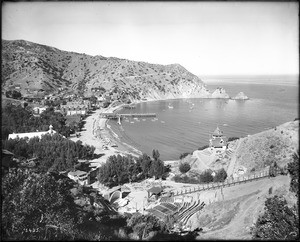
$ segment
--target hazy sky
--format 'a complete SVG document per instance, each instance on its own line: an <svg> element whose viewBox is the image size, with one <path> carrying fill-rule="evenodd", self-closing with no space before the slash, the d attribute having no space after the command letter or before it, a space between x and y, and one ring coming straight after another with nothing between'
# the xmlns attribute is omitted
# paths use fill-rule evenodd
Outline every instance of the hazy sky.
<svg viewBox="0 0 300 242"><path fill-rule="evenodd" d="M64 50L96 55L110 56L158 64L167 64L178 63L182 65L188 70L197 75L248 74L299 74L298 3L265 2L248 3L244 2L112 2L9 2L3 4L2 13L2 38L8 40L22 39L55 47Z"/></svg>

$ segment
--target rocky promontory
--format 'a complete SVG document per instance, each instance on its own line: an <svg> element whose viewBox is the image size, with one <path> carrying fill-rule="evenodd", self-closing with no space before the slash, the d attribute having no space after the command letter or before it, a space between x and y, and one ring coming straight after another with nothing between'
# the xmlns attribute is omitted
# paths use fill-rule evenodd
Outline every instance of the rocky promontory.
<svg viewBox="0 0 300 242"><path fill-rule="evenodd" d="M244 92L239 92L236 96L231 98L231 99L236 100L247 100L250 98L243 93Z"/></svg>
<svg viewBox="0 0 300 242"><path fill-rule="evenodd" d="M228 99L230 98L228 94L226 92L224 88L222 88L218 87L211 95L211 98L220 98L225 99L229 98Z"/></svg>

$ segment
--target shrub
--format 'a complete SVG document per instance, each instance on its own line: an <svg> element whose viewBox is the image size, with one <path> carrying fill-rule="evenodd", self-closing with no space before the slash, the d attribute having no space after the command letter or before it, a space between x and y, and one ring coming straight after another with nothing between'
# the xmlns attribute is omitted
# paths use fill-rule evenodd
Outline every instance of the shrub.
<svg viewBox="0 0 300 242"><path fill-rule="evenodd" d="M203 172L200 174L200 182L202 183L206 183L213 182L214 179L213 176L212 176L210 171L207 170Z"/></svg>
<svg viewBox="0 0 300 242"><path fill-rule="evenodd" d="M182 159L189 155L191 153L186 152L182 154L181 154L179 158Z"/></svg>
<svg viewBox="0 0 300 242"><path fill-rule="evenodd" d="M182 163L181 163L179 167L179 171L182 173L187 173L191 168L190 164L189 164L186 162Z"/></svg>
<svg viewBox="0 0 300 242"><path fill-rule="evenodd" d="M189 177L187 176L181 177L180 175L176 175L171 179L175 181L175 182L182 183L197 184L201 183L200 182L199 177L198 179L193 177Z"/></svg>
<svg viewBox="0 0 300 242"><path fill-rule="evenodd" d="M229 137L228 140L228 142L233 141L239 139L239 137Z"/></svg>
<svg viewBox="0 0 300 242"><path fill-rule="evenodd" d="M209 145L205 145L199 148L197 149L199 150L203 150L209 147Z"/></svg>
<svg viewBox="0 0 300 242"><path fill-rule="evenodd" d="M227 177L227 174L224 168L223 168L218 171L213 179L214 182L224 182Z"/></svg>

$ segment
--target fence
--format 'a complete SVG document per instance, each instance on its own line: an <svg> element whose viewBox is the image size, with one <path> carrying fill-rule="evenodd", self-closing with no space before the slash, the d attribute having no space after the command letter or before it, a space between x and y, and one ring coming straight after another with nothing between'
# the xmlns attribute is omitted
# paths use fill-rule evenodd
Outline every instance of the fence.
<svg viewBox="0 0 300 242"><path fill-rule="evenodd" d="M253 173L255 174L248 174L250 175L234 178L230 178L225 182L211 183L200 185L197 187L192 188L179 191L176 192L178 193L174 193L173 196L179 196L196 192L216 189L233 186L243 183L250 182L260 179L266 178L271 176L270 170L269 169L264 171Z"/></svg>

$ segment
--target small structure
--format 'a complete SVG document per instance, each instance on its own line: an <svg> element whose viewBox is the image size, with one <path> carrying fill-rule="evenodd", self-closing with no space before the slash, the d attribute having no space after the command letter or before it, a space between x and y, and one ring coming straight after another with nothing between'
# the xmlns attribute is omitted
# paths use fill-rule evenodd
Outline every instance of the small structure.
<svg viewBox="0 0 300 242"><path fill-rule="evenodd" d="M163 190L161 187L156 186L154 187L153 187L147 190L148 194L148 198L149 198L154 194L155 196L159 196Z"/></svg>
<svg viewBox="0 0 300 242"><path fill-rule="evenodd" d="M34 114L40 114L44 112L47 108L48 107L43 107L35 106L37 107L33 107L33 110Z"/></svg>
<svg viewBox="0 0 300 242"><path fill-rule="evenodd" d="M38 132L22 133L17 133L9 134L8 139L26 138L26 136L29 140L30 139L34 137L38 137L41 138L42 136L43 135L48 134L52 135L56 133L57 133L54 129L53 131L53 127L51 124L48 131Z"/></svg>
<svg viewBox="0 0 300 242"><path fill-rule="evenodd" d="M77 182L82 185L86 185L89 184L89 177L87 172L79 170L75 171L72 171L68 173L68 177L73 180Z"/></svg>
<svg viewBox="0 0 300 242"><path fill-rule="evenodd" d="M217 148L226 149L227 143L227 138L224 134L223 136L223 131L220 130L218 126L214 132L213 132L209 141L209 146L212 148Z"/></svg>

